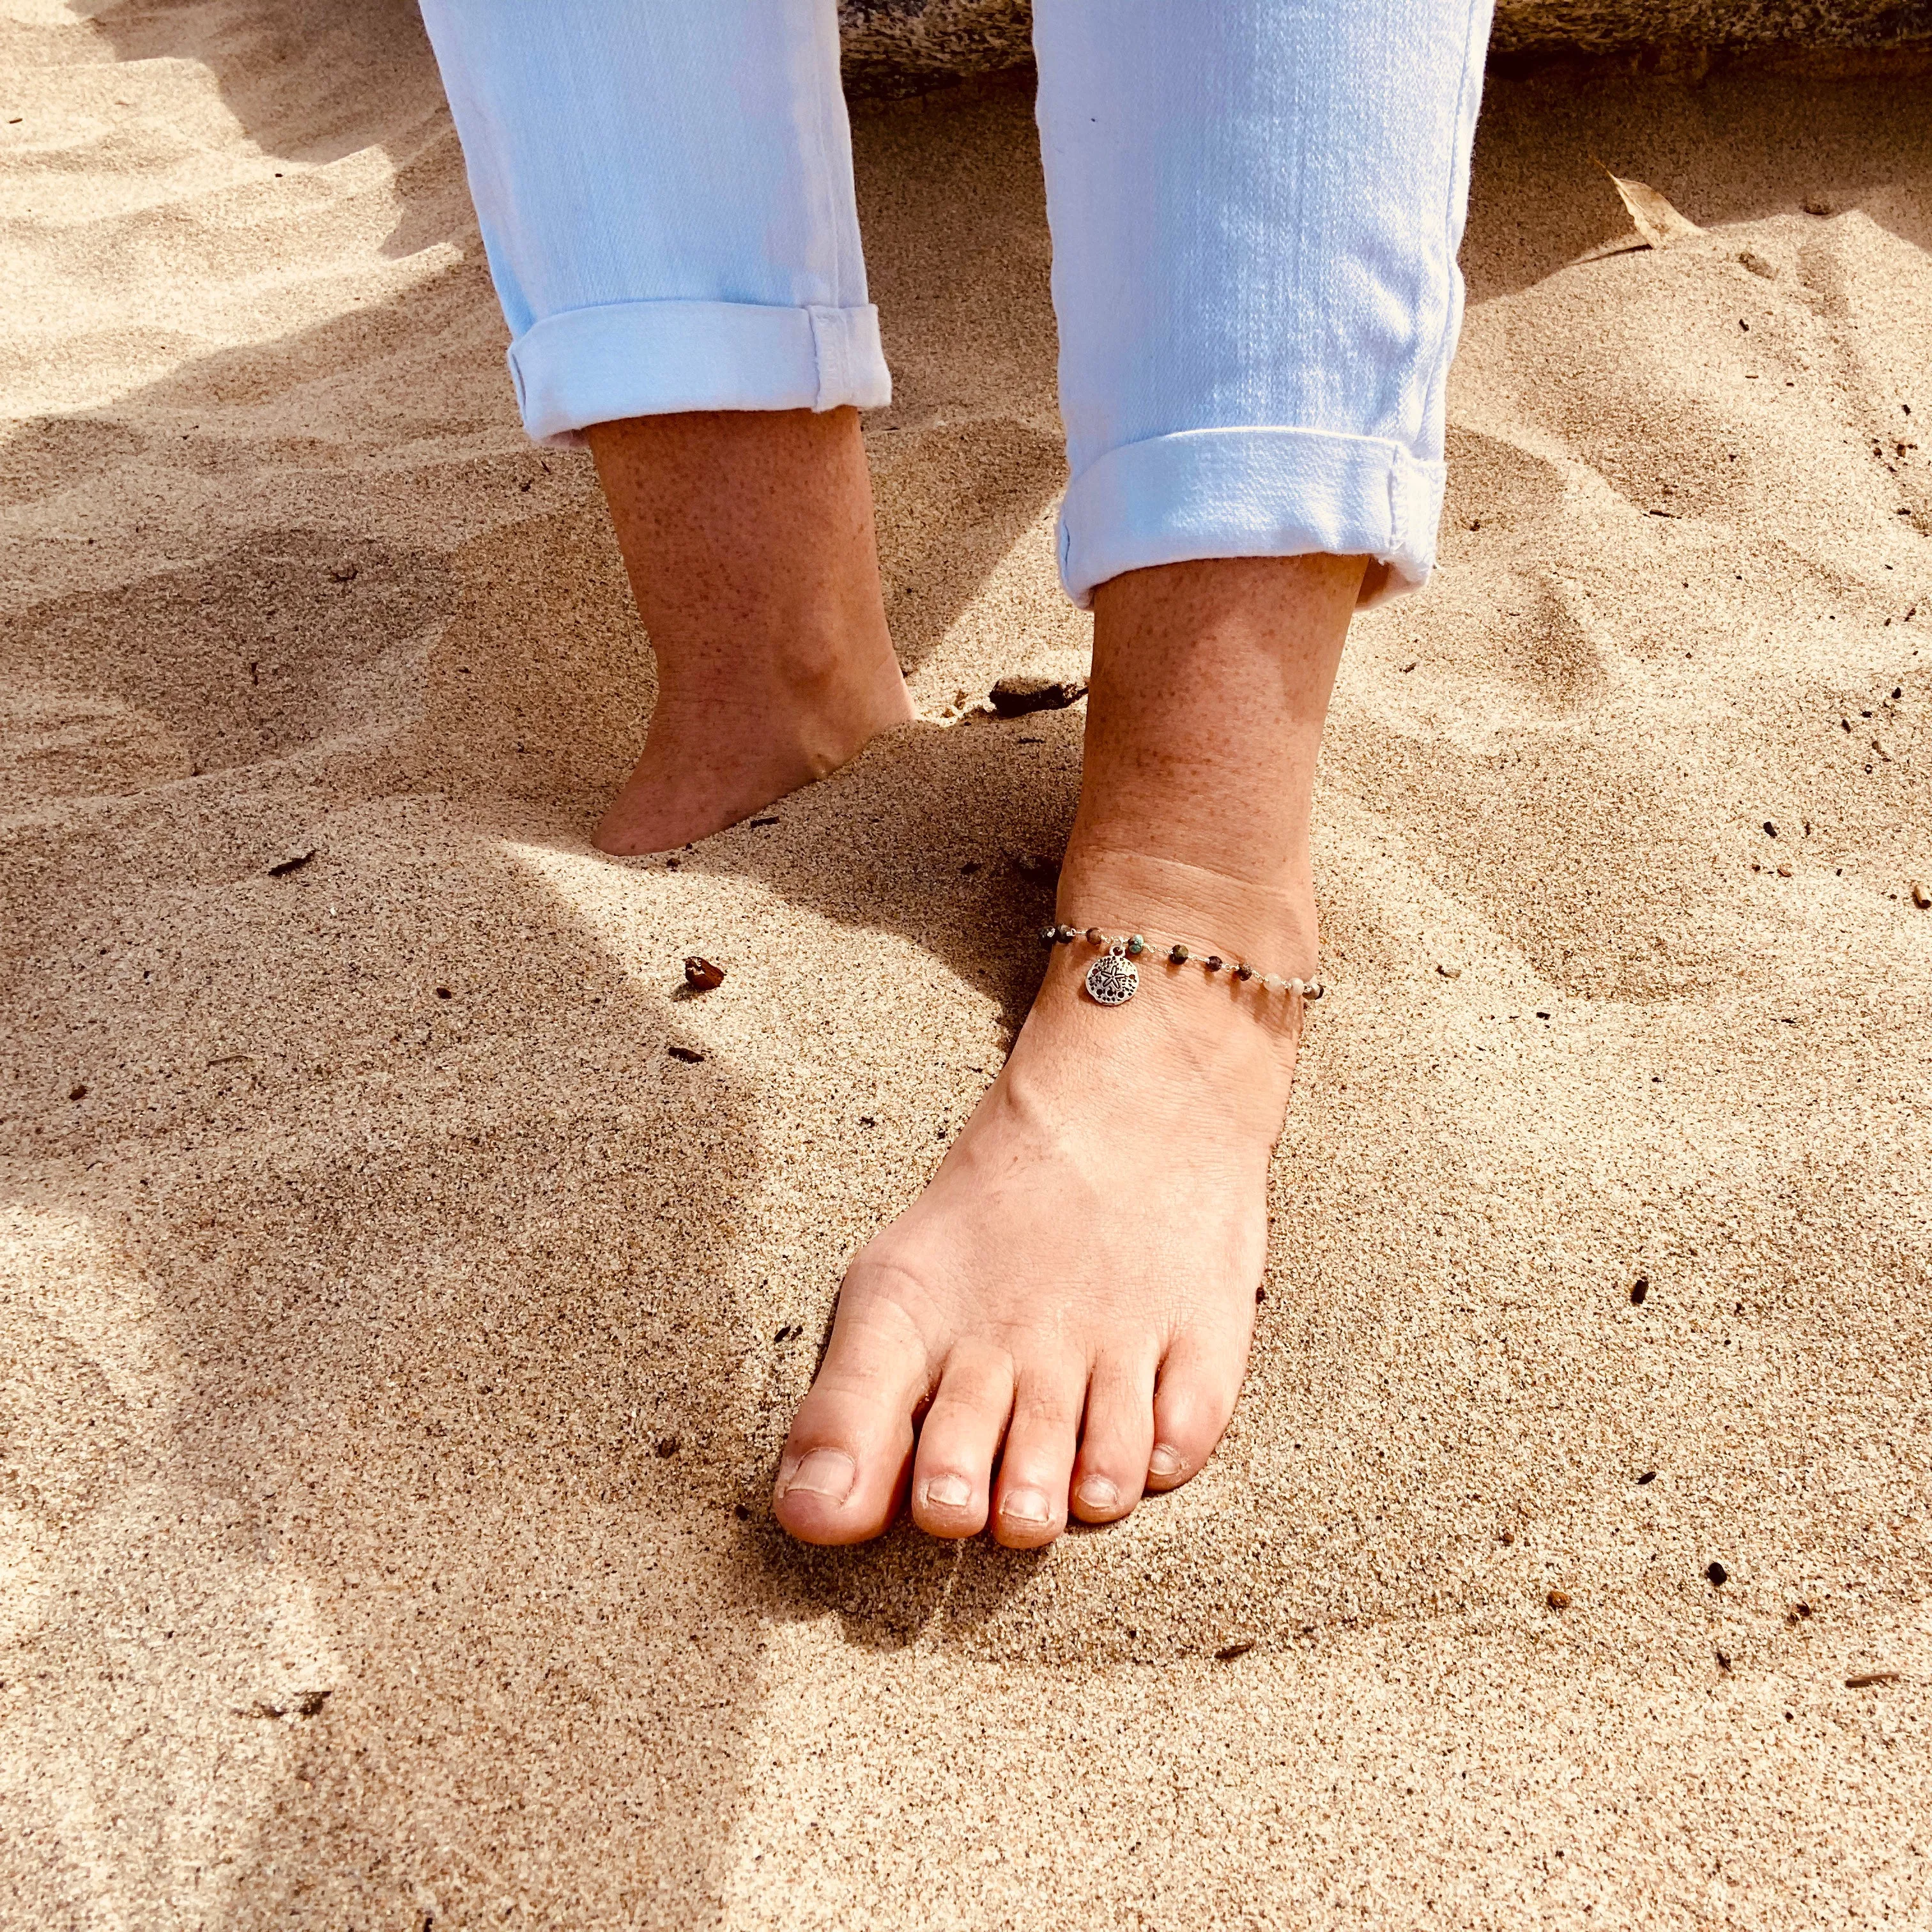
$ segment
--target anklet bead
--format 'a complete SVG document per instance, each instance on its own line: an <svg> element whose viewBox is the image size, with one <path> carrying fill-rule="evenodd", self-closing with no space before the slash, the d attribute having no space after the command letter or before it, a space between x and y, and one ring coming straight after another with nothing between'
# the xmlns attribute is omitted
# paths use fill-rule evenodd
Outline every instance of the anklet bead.
<svg viewBox="0 0 1932 1932"><path fill-rule="evenodd" d="M1126 952L1129 957L1139 957L1145 950L1145 942L1142 935L1136 934L1129 938L1126 944Z"/></svg>
<svg viewBox="0 0 1932 1932"><path fill-rule="evenodd" d="M1074 930L1070 926L1063 924L1055 928L1054 936L1057 944L1068 944L1072 943L1075 936Z"/></svg>
<svg viewBox="0 0 1932 1932"><path fill-rule="evenodd" d="M1042 928L1040 934L1040 943L1045 946L1050 946L1054 944L1056 938L1056 928L1051 925Z"/></svg>
<svg viewBox="0 0 1932 1932"><path fill-rule="evenodd" d="M1169 958L1170 962L1177 964L1183 964L1187 962L1190 956L1189 948L1184 944L1175 944L1170 951Z"/></svg>
<svg viewBox="0 0 1932 1932"><path fill-rule="evenodd" d="M1210 955L1204 962L1206 970L1210 974L1217 973L1222 970L1224 963L1220 956Z"/></svg>
<svg viewBox="0 0 1932 1932"><path fill-rule="evenodd" d="M1106 943L1106 935L1096 926L1087 928L1084 936L1088 942L1098 947L1104 947Z"/></svg>
<svg viewBox="0 0 1932 1932"><path fill-rule="evenodd" d="M1244 962L1238 964L1234 969L1236 976L1244 982L1252 979L1254 976L1252 968Z"/></svg>

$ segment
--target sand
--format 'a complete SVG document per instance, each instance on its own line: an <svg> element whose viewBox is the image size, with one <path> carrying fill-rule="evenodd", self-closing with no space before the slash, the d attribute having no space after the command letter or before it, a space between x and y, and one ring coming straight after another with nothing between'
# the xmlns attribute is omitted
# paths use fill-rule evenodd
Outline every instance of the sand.
<svg viewBox="0 0 1932 1932"><path fill-rule="evenodd" d="M854 1246L915 1193L993 1070L1038 968L1032 938L1075 797L1082 713L945 718L1003 672L1079 673L1088 633L1053 585L1049 529L1060 472L1042 194L1023 85L860 114L861 194L898 398L868 423L896 627L923 716L843 774L668 864L599 857L586 834L648 714L652 674L588 467L520 439L456 146L421 34L402 4L79 8L11 0L0 173L4 214L4 1204L0 1240L0 1920L19 1928L1889 1926L1932 1922L1932 1356L1927 1352L1932 926L1910 883L1932 878L1932 134L1919 78L1498 80L1479 143L1442 571L1428 592L1360 622L1338 693L1318 806L1328 981L1274 1180L1273 1254L1250 1382L1222 1454L1186 1490L1036 1557L896 1534L848 1553L796 1548L769 1521L769 1472ZM1639 248L1593 157L1660 188L1708 231L1662 254ZM714 993L680 991L691 951L727 968Z"/></svg>

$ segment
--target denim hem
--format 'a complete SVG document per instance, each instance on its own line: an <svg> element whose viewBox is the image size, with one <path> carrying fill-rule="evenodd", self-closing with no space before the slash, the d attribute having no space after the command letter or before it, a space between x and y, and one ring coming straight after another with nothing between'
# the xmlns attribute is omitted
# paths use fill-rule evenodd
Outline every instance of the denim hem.
<svg viewBox="0 0 1932 1932"><path fill-rule="evenodd" d="M1421 586L1432 568L1443 494L1444 465L1419 460L1394 441L1298 428L1246 427L1186 430L1122 446L1096 460L1070 484L1060 512L1058 552L1062 584L1076 606L1089 608L1095 587L1123 572L1170 562L1224 557L1316 554L1366 555L1390 567L1366 602L1378 602Z"/></svg>
<svg viewBox="0 0 1932 1932"><path fill-rule="evenodd" d="M877 308L790 308L715 302L647 301L566 310L539 320L511 345L508 359L526 431L539 443L578 445L587 425L636 416L691 410L877 408L890 403L892 387L880 340Z"/></svg>

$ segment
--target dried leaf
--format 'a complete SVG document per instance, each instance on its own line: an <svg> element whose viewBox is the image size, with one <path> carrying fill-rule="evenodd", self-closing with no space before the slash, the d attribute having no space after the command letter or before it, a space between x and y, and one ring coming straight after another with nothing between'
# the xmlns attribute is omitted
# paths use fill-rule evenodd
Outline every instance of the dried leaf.
<svg viewBox="0 0 1932 1932"><path fill-rule="evenodd" d="M1671 242L1704 232L1682 214L1661 194L1643 182L1617 177L1606 167L1604 171L1616 189L1642 238L1654 249L1661 249Z"/></svg>

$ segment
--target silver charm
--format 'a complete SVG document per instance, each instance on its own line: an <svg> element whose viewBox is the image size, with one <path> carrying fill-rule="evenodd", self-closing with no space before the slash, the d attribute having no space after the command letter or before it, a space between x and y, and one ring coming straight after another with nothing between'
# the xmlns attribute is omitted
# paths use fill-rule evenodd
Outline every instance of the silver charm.
<svg viewBox="0 0 1932 1932"><path fill-rule="evenodd" d="M1116 1006L1130 999L1137 990L1138 977L1136 968L1120 953L1110 951L1093 961L1085 976L1084 986L1088 996L1102 1005Z"/></svg>

